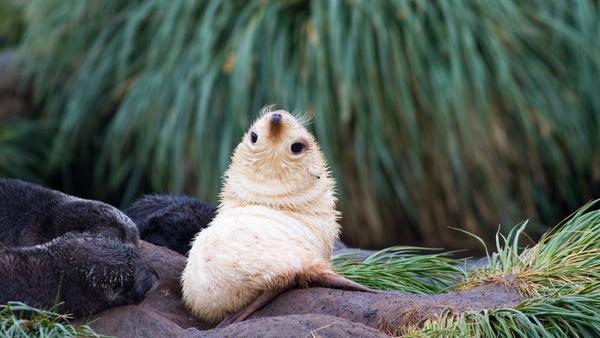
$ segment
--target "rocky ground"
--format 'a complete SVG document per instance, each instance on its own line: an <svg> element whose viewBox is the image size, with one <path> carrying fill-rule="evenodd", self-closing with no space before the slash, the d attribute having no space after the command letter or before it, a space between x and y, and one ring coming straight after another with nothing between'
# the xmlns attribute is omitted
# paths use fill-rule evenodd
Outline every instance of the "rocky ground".
<svg viewBox="0 0 600 338"><path fill-rule="evenodd" d="M123 306L106 310L89 319L80 319L79 324L95 319L91 325L98 333L120 337L305 337L365 337L376 337L401 334L407 327L417 325L425 319L434 317L449 307L456 313L468 310L489 309L501 306L514 306L522 299L518 294L502 285L485 285L461 292L429 296L406 294L397 292L367 293L318 288L290 290L243 322L217 329L196 320L187 312L181 300L179 277L185 265L185 257L168 249L142 241L141 250L146 260L161 274L161 284L141 305Z"/></svg>

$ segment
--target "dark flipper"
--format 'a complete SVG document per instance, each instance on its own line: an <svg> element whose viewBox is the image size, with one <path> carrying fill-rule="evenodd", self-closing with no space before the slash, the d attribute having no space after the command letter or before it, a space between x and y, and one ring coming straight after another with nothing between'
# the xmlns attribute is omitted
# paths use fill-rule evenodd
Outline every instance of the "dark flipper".
<svg viewBox="0 0 600 338"><path fill-rule="evenodd" d="M353 291L376 293L380 291L369 288L348 279L332 271L328 265L319 264L310 267L298 275L292 283L284 282L281 287L271 289L267 289L262 293L251 303L241 310L228 316L220 322L217 328L222 328L236 322L241 322L265 306L282 293L293 288L320 287Z"/></svg>
<svg viewBox="0 0 600 338"><path fill-rule="evenodd" d="M344 290L377 293L381 291L372 289L350 280L332 271L328 270L320 270L322 271L317 271L312 274L309 279L309 287L321 287Z"/></svg>
<svg viewBox="0 0 600 338"><path fill-rule="evenodd" d="M262 293L251 303L241 310L228 316L218 324L217 328L225 327L233 323L240 322L244 320L254 313L262 308L269 303L278 296L285 291L291 289L291 285L290 287L277 289L267 289Z"/></svg>

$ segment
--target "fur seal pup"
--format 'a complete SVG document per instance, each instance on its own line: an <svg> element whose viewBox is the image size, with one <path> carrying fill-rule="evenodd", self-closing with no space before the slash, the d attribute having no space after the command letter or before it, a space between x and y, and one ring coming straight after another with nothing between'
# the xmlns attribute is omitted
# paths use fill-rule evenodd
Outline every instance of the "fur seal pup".
<svg viewBox="0 0 600 338"><path fill-rule="evenodd" d="M168 194L151 194L142 197L134 202L129 208L124 211L138 227L141 239L157 245L163 246L178 252L183 255L187 255L191 247L191 239L201 230L207 227L216 214L216 208L211 204L189 196Z"/></svg>
<svg viewBox="0 0 600 338"><path fill-rule="evenodd" d="M69 233L44 244L27 247L0 249L0 305L12 301L20 301L32 306L48 309L59 303L63 303L57 308L61 312L67 312L79 317L90 315L112 306L127 304L138 304L157 285L158 276L141 258L134 245L93 235Z"/></svg>
<svg viewBox="0 0 600 338"><path fill-rule="evenodd" d="M158 284L158 274L140 258L137 248L139 234L136 225L125 215L117 209L105 203L77 198L63 193L18 180L0 178L0 276L0 303L11 301L22 301L34 306L49 308L58 300L64 302L59 309L80 316L87 315L115 305L138 303Z"/></svg>
<svg viewBox="0 0 600 338"><path fill-rule="evenodd" d="M115 207L102 202L82 199L16 179L0 178L0 244L11 247L36 245L44 243L69 232L100 234L105 237L119 240L137 245L139 238L139 233L135 224L128 217Z"/></svg>
<svg viewBox="0 0 600 338"><path fill-rule="evenodd" d="M229 315L219 326L243 320L285 290L296 287L320 286L372 292L372 290L344 278L333 272L330 263L331 254L340 230L337 220L340 214L336 209L337 200L334 193L334 182L316 140L305 128L302 120L285 111L264 111L248 131L233 153L230 166L225 175L218 212L208 228L203 230L195 237L182 278L183 299L193 314L207 322L219 322Z"/></svg>

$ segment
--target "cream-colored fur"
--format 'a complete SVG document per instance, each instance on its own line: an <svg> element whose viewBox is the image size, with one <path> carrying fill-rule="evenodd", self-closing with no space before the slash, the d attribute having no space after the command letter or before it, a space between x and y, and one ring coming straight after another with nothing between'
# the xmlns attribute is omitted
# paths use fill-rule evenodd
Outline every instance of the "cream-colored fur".
<svg viewBox="0 0 600 338"><path fill-rule="evenodd" d="M267 111L252 126L234 152L230 167L226 173L218 214L209 227L196 236L182 277L183 299L195 316L210 322L220 321L227 315L243 308L255 299L261 291L293 281L306 270L317 265L328 266L334 243L339 234L338 213L335 209L336 201L333 182L323 156L314 138L297 118L285 111ZM290 146L296 142L306 143L306 149L299 155L291 153ZM279 126L272 126L271 115L279 112L283 118ZM250 132L255 132L258 136L256 143L251 143Z"/></svg>

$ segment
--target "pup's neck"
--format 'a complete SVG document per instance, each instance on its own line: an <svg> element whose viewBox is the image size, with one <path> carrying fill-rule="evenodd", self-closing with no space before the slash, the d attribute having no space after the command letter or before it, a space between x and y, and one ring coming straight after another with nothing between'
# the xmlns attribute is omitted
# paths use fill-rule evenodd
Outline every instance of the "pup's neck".
<svg viewBox="0 0 600 338"><path fill-rule="evenodd" d="M260 194L255 185L252 190L245 189L249 186L234 175L227 175L221 195L219 210L250 206L263 206L278 212L282 212L298 220L307 227L320 238L328 252L324 258L328 260L334 245L335 240L339 237L340 227L338 223L340 212L336 210L337 199L334 193L334 181L327 175L319 178L317 184L308 191L302 193L280 194Z"/></svg>

